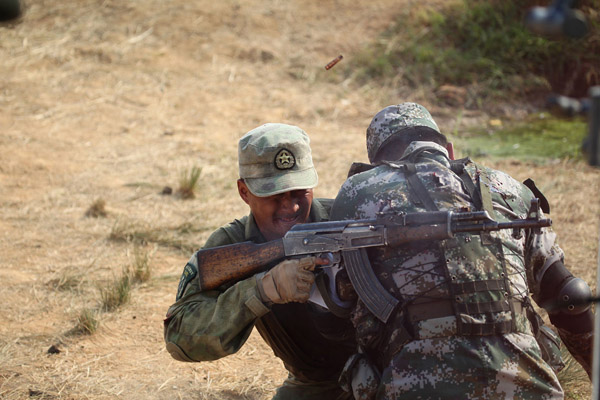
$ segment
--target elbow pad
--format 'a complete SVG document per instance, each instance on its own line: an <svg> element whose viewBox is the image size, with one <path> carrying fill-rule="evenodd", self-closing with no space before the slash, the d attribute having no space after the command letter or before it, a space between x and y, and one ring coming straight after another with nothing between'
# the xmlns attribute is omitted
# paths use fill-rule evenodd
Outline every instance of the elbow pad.
<svg viewBox="0 0 600 400"><path fill-rule="evenodd" d="M555 314L559 313L571 315L577 315L587 311L590 307L590 299L592 295L590 287L584 280L574 277L565 267L562 262L558 261L550 266L542 278L540 298L540 306L544 308L549 314Z"/></svg>
<svg viewBox="0 0 600 400"><path fill-rule="evenodd" d="M559 311L567 314L574 315L580 314L586 311L590 308L590 299L592 296L591 290L588 284L583 280L579 278L572 277L561 288L557 301Z"/></svg>

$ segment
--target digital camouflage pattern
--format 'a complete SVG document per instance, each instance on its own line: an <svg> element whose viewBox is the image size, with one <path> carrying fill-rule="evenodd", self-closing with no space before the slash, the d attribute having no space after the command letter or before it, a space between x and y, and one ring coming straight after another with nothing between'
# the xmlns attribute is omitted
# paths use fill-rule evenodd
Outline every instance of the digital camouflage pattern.
<svg viewBox="0 0 600 400"><path fill-rule="evenodd" d="M440 132L438 127L427 109L420 105L415 103L404 103L397 105L392 105L385 108L375 115L367 130L366 141L367 139L367 149L369 160L373 162L378 151L389 138L405 129L417 126L422 126L430 128L438 132Z"/></svg>
<svg viewBox="0 0 600 400"><path fill-rule="evenodd" d="M352 316L359 346L374 360L382 372L377 399L482 398L549 399L562 398L563 393L555 373L543 359L525 313L530 293L536 298L541 277L546 267L564 257L551 228L544 228L540 235L528 232L517 240L509 229L491 233L489 237L461 233L439 245L434 242L390 248L374 248L368 252L374 271L382 283L401 303L385 325L372 315L360 300ZM370 170L350 177L341 188L332 208L332 220L375 218L377 212L393 213L426 211L410 191L405 175L399 169L386 165L380 165ZM404 160L426 148L415 160L418 176L439 209L461 211L475 208L459 177L451 171L445 148L431 142L413 142L404 155ZM526 217L533 195L529 189L505 173L469 163L466 168L473 180L485 175L494 207L492 218L501 221ZM486 325L509 327L505 333L468 334L469 330L486 332ZM504 286L474 289L473 282L487 281ZM497 309L483 310L487 303L506 306ZM449 304L459 308L458 319ZM420 317L424 309L430 317L424 320Z"/></svg>

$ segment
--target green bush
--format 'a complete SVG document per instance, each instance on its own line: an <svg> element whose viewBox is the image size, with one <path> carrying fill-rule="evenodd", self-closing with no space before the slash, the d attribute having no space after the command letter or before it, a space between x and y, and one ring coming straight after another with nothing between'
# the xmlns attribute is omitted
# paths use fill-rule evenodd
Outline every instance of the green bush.
<svg viewBox="0 0 600 400"><path fill-rule="evenodd" d="M359 81L402 77L404 81L414 86L423 85L440 86L446 84L462 86L475 85L487 89L484 94L526 95L540 90L550 90L564 95L585 96L590 85L600 84L600 28L599 15L590 2L582 2L580 9L586 13L590 29L587 36L581 39L559 38L545 38L529 32L523 23L526 13L536 2L529 0L505 1L473 0L450 1L441 9L416 7L403 10L391 28L384 32L376 43L371 44L358 57L358 66L352 66Z"/></svg>

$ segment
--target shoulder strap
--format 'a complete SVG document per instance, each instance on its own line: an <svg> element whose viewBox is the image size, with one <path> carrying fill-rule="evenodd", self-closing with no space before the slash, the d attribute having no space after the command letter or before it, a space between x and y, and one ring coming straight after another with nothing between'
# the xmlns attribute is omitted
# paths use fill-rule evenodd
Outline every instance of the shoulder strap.
<svg viewBox="0 0 600 400"><path fill-rule="evenodd" d="M478 172L478 180L479 192L481 197L482 205L482 209L488 212L489 215L493 218L494 214L493 213L493 207L491 195L491 188L488 174L481 169L477 168Z"/></svg>
<svg viewBox="0 0 600 400"><path fill-rule="evenodd" d="M465 189L471 198L477 210L483 210L483 205L480 193L477 189L469 173L465 168L466 164L473 162L471 161L469 157L457 160L451 160L451 169L461 180Z"/></svg>
<svg viewBox="0 0 600 400"><path fill-rule="evenodd" d="M383 163L393 168L400 169L405 175L409 187L411 191L428 211L439 211L439 210L416 172L416 166L414 163L406 162L399 164L384 161Z"/></svg>

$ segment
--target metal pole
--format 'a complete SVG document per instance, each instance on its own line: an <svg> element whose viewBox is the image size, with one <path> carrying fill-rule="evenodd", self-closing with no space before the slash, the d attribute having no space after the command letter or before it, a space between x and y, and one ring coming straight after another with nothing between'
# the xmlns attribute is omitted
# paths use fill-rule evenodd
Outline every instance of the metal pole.
<svg viewBox="0 0 600 400"><path fill-rule="evenodd" d="M600 345L600 311L598 307L600 303L596 303L595 306L594 335L593 350L592 381L592 400L600 400ZM600 289L600 228L599 231L599 238L597 266L597 273L596 294Z"/></svg>
<svg viewBox="0 0 600 400"><path fill-rule="evenodd" d="M588 161L589 164L593 166L600 166L600 86L594 86L589 89L590 101L590 108L588 112L589 124L589 133L587 139L587 144L588 148L586 149Z"/></svg>

